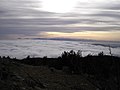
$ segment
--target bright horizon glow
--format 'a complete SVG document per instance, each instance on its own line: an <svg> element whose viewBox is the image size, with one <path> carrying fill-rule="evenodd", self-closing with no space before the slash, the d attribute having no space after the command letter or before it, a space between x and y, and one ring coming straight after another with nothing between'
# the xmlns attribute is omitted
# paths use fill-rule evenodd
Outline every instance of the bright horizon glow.
<svg viewBox="0 0 120 90"><path fill-rule="evenodd" d="M73 10L76 5L78 1L79 0L43 0L42 3L42 10L50 12L61 13L66 13L71 11L72 10Z"/></svg>
<svg viewBox="0 0 120 90"><path fill-rule="evenodd" d="M87 39L100 40L104 40L117 41L115 40L120 41L120 36L119 38L120 32L120 31L115 31L117 32L111 31L85 31L83 32L75 32L71 33L59 32L43 32L42 35L43 33L45 37L50 38L70 38L83 39Z"/></svg>

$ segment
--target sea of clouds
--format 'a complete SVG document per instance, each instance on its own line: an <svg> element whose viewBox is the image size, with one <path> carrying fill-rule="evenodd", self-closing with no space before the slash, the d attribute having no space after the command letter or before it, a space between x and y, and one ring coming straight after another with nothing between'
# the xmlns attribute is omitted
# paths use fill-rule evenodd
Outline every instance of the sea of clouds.
<svg viewBox="0 0 120 90"><path fill-rule="evenodd" d="M120 43L118 42L111 42L95 41L67 41L51 40L0 40L0 56L9 56L14 58L15 57L21 59L27 57L29 54L32 57L41 57L45 56L52 57L57 57L61 55L63 53L61 52L73 50L77 51L78 50L82 50L82 55L85 56L89 54L95 55L98 54L98 53L103 51L105 55L106 54L109 55L109 45L111 48L112 54L116 56L120 56Z"/></svg>

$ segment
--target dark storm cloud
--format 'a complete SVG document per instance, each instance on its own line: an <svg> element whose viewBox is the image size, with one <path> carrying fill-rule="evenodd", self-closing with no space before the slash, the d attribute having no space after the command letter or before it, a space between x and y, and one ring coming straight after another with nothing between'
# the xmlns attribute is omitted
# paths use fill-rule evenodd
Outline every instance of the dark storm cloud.
<svg viewBox="0 0 120 90"><path fill-rule="evenodd" d="M89 31L112 31L117 30L115 31L120 31L120 1L116 0L105 1L105 4L103 0L101 1L103 2L83 3L84 4L79 3L75 10L77 12L73 12L64 14L49 12L41 10L41 2L38 2L38 0L1 0L0 3L0 32L1 36L5 36L10 34L25 35L27 36L32 35L36 35L37 33L44 32L48 32L46 31L53 32L51 31L58 32L70 32Z"/></svg>

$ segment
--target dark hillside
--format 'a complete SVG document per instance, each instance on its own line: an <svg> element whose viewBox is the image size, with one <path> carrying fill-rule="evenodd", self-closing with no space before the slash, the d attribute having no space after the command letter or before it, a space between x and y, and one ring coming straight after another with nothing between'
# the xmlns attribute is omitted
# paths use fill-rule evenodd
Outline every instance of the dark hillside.
<svg viewBox="0 0 120 90"><path fill-rule="evenodd" d="M119 88L120 86L120 59L119 57L104 55L103 52L102 52L95 56L89 55L85 57L82 57L81 51L78 51L77 53L72 50L69 52L64 52L60 57L56 58L49 58L45 57L41 58L31 58L29 55L28 57L21 60L13 59L12 59L9 57L4 57L0 58L0 68L1 74L0 79L1 77L1 83L5 80L7 80L9 75L9 77L15 76L16 77L13 72L14 68L11 72L11 70L10 68L16 65L20 67L22 65L30 65L31 67L47 67L50 71L50 72L54 73L57 71L59 71L64 74L61 75L66 75L70 76L75 75L82 77L81 76L88 81L94 86L100 90L120 90ZM33 79L34 76L32 78L24 69L21 71L24 71L25 75L31 79ZM38 83L38 81L34 80L34 83ZM39 87L45 88L45 86L43 85ZM80 89L72 89L75 90L82 90ZM35 72L31 70L31 72L29 73ZM85 89L83 90L87 90L89 89ZM35 69L39 70L37 68ZM14 81L9 81L12 82ZM46 71L45 73L47 73ZM40 82L39 83L40 85Z"/></svg>

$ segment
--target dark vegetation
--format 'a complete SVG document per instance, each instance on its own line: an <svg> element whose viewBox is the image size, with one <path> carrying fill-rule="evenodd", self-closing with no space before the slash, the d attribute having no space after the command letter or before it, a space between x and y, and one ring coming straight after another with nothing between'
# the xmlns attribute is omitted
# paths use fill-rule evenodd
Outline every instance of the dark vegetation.
<svg viewBox="0 0 120 90"><path fill-rule="evenodd" d="M48 66L51 70L51 72L54 72L54 69L61 70L65 71L67 75L74 75L74 74L78 75L82 75L88 80L101 90L120 90L120 58L115 56L109 55L105 55L103 54L105 53L101 52L97 55L90 55L90 54L85 57L82 57L82 51L80 51L76 52L72 50L69 52L63 52L61 56L57 58L47 58L47 56L46 56L42 58L32 58L29 56L21 60L16 59L12 59L9 57L0 57L1 60L6 59L10 59L8 60L16 62L30 65L35 66ZM6 74L2 76L1 79L5 79L7 74L6 73L2 73L2 74ZM0 70L2 71L1 72L5 71L4 68ZM45 87L43 86L42 86L43 88ZM111 55L111 50L110 53ZM80 89L75 89L78 90Z"/></svg>

